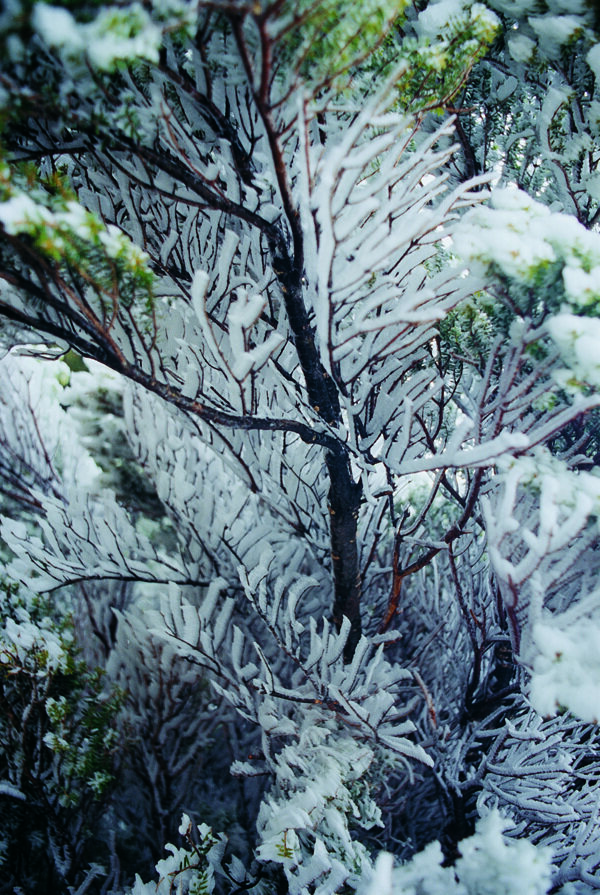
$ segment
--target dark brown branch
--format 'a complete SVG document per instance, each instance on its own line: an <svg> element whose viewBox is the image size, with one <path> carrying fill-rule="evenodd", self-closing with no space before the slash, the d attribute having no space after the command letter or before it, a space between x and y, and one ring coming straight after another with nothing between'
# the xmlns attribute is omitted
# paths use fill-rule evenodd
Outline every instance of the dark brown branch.
<svg viewBox="0 0 600 895"><path fill-rule="evenodd" d="M328 498L330 522L331 551L335 588L333 619L338 630L345 615L350 620L351 626L350 633L344 652L344 657L347 662L351 660L362 631L360 604L362 592L357 539L358 518L362 489L361 483L355 483L352 478L348 456L344 450L338 447L337 451L327 451L326 463L330 478L330 486Z"/></svg>
<svg viewBox="0 0 600 895"><path fill-rule="evenodd" d="M336 386L322 364L303 296L304 240L299 213L294 201L278 132L274 120L268 91L271 80L272 46L265 21L257 21L261 46L261 69L258 88L255 83L253 66L243 33L243 19L232 15L231 24L249 84L267 136L281 199L292 240L291 255L284 235L279 228L272 228L266 234L273 260L273 266L282 290L287 314L306 383L310 403L326 423L336 426L342 418ZM361 634L360 602L361 598L361 581L357 540L358 516L362 487L353 480L347 449L337 442L327 451L325 460L330 480L328 503L330 518L331 551L334 582L334 622L339 629L345 615L351 622L351 632L345 648L345 660L350 662Z"/></svg>
<svg viewBox="0 0 600 895"><path fill-rule="evenodd" d="M260 191L253 183L255 172L251 156L240 143L238 132L230 118L226 117L210 98L206 96L197 89L193 82L185 72L176 72L165 64L161 64L156 68L195 101L208 125L221 137L229 143L236 169L244 183Z"/></svg>
<svg viewBox="0 0 600 895"><path fill-rule="evenodd" d="M235 429L265 431L286 431L295 433L305 442L311 444L319 444L330 449L337 443L333 437L315 430L301 421L277 418L266 418L229 414L195 400L186 397L166 383L159 382L132 364L125 361L113 351L110 345L87 340L58 323L20 311L0 301L0 316L58 340L66 342L81 355L96 360L184 411L197 417L204 422L227 428Z"/></svg>
<svg viewBox="0 0 600 895"><path fill-rule="evenodd" d="M399 530L396 534L394 546L392 589L385 615L379 629L379 634L387 631L399 607L403 579L415 573L426 567L442 549L442 547L434 547L429 550L421 557L403 569L400 566L400 548L404 533ZM482 469L477 469L474 476L460 519L443 537L445 544L450 545L463 533L464 527L474 510L480 487L483 473Z"/></svg>
<svg viewBox="0 0 600 895"><path fill-rule="evenodd" d="M107 138L109 148L134 155L149 163L157 169L169 175L189 188L205 202L207 208L222 212L226 215L240 219L262 231L267 232L273 230L273 225L259 215L250 211L242 205L234 202L223 195L209 188L206 181L172 157L163 149L160 153L142 144L137 144L122 135L119 140ZM149 182L146 188L153 188ZM182 196L180 201L186 201Z"/></svg>
<svg viewBox="0 0 600 895"><path fill-rule="evenodd" d="M465 179L470 179L474 177L479 173L477 160L472 146L467 136L458 114L454 120L455 131L459 139L465 160L466 169L464 173Z"/></svg>

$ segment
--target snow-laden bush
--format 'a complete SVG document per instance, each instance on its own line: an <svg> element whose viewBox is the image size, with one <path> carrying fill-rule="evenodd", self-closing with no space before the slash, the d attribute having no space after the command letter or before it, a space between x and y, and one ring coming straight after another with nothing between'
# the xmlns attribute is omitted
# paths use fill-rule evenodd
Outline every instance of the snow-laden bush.
<svg viewBox="0 0 600 895"><path fill-rule="evenodd" d="M7 891L136 892L434 893L585 892L599 888L597 676L599 447L598 324L600 108L597 15L587 4L452 0L336 0L53 4L14 0L0 13L0 477L3 592L0 631L3 708L0 794ZM26 824L35 832L26 852L21 849Z"/></svg>

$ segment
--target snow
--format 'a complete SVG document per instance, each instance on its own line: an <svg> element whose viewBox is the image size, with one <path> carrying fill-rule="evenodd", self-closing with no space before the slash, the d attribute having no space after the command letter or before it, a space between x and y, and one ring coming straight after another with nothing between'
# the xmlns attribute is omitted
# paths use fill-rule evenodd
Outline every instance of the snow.
<svg viewBox="0 0 600 895"><path fill-rule="evenodd" d="M142 358L165 402L131 386L128 437L136 458L166 505L179 544L162 563L158 523L121 512L116 498L95 499L92 465L78 481L70 464L56 500L41 498L47 541L34 541L26 528L11 532L29 566L46 564L58 582L91 569L112 578L145 578L130 586L140 601L120 615L118 632L132 631L127 660L114 649L110 659L123 661L138 691L158 701L163 680L176 689L182 666L197 680L203 658L233 709L252 722L263 740L258 772L272 777L259 820L260 856L284 863L292 892L332 893L331 880L351 871L350 890L373 868L351 826L380 824L377 773L398 781L414 760L445 775L462 744L464 756L477 724L458 747L447 705L461 706L465 676L452 626L462 622L447 565L446 520L432 495L431 512L405 523L403 498L395 491L397 470L442 469L427 480L441 486L442 471L464 496L471 477L452 468L494 464L506 453L527 451L536 439L515 431L530 405L517 371L510 381L510 364L525 342L513 327L505 377L491 361L483 391L479 364L443 395L436 367L447 368L426 321L440 320L474 284L461 267L450 271L432 248L475 198L455 185L450 126L430 137L409 134L381 103L338 116L333 142L325 132L338 113L332 103L306 153L307 306L324 358L339 379L344 423L330 433L364 478L373 503L362 507L358 541L365 566L365 614L371 629L389 591L395 519L408 532L399 561L439 548L434 563L406 581L406 608L396 619L403 634L412 611L426 620L402 654L423 663L420 647L431 644L431 715L409 700L416 689L410 667L390 664L400 654L361 640L351 664L342 662L351 622L335 635L333 621L317 616L331 605L327 496L322 450L288 433L222 432L190 420L169 402L181 386L201 404L231 410L245 377L265 364L245 411L249 427L266 412L292 419L315 419L284 312L272 326L282 295L263 234L240 218L226 227L224 216L186 200L192 194L165 174L150 182L172 196L146 190L134 180L144 166L129 156L130 173L88 170L96 218L75 202L49 208L18 194L0 206L4 229L19 233L44 225L58 238L82 237L111 258L145 258L109 220L119 221L155 254L161 251L174 313L141 332L149 348ZM599 319L578 316L595 303L600 259L599 237L516 190L497 191L491 206L466 218L454 244L470 258L528 284L539 271L555 271L557 300L540 338L561 352L568 374L594 384L598 378ZM277 220L282 198L269 177L268 146L251 88L238 70L229 89L223 78L232 58L222 33L223 58L205 47L166 46L167 66L182 64L188 90L179 150L188 171L206 157L205 174L226 197L240 195L231 152L202 119L209 81L215 73L214 99L264 174L251 199L263 219ZM482 820L455 867L443 867L440 845L434 843L403 868L394 869L392 856L380 857L370 880L373 894L538 895L549 885L548 853L525 842L505 839L503 818L493 813ZM503 490L512 474L515 499L531 509L533 524L509 502L500 523L520 549L502 556L490 537L489 549L501 584L525 553L536 573L557 538L565 556L582 526L596 534L600 480L533 454L485 478L486 497ZM37 4L34 27L71 73L73 109L85 116L72 75L85 62L104 71L136 56L155 60L161 35L145 5L96 7L93 21L81 25L66 9ZM598 653L595 627L579 618L541 616L533 633L531 699L551 713L566 706L594 717L593 675L583 679L574 647ZM456 555L467 581L482 650L498 632L495 597L489 602L488 556L480 526L465 523ZM437 41L422 52L431 66L443 66L448 44L437 33L476 17L498 21L483 5L465 0L431 0L421 16L411 7L405 25ZM121 79L131 91L119 97L135 106L137 73L147 107L178 125L177 83L167 89L163 71L146 75L142 66L111 80L111 109L116 107ZM136 892L166 892L192 880L180 873L190 853L173 845L158 867L159 885L136 882ZM7 652L35 649L40 635L25 614L0 633ZM293 192L298 191L296 132L283 104L277 110ZM137 636L152 617L157 620L142 657L144 682L135 683ZM252 495L224 473L211 453L222 454L252 482ZM378 483L358 434L364 424L376 445L382 482ZM508 40L513 58L530 59L536 43L518 32ZM505 791L513 792L518 815L528 793L507 762ZM186 657L169 679L151 658L178 650ZM541 127L568 98L565 90L549 89ZM140 613L152 601L148 589L169 593L170 612ZM496 83L496 97L518 102L516 76ZM436 814L416 771L413 805ZM128 350L126 324L111 318L109 337ZM548 375L533 391L535 402L557 397ZM182 700L168 722L188 742ZM279 371L265 365L283 338L289 337ZM318 592L310 594L298 571L315 569ZM185 8L175 0L155 0L161 16ZM227 578L206 595L205 582L217 568ZM191 295L185 275L170 277L168 268L194 273ZM345 372L354 359L365 368L352 380ZM267 543L273 547L274 562L257 562ZM165 135L158 127L151 144L161 153ZM526 376L536 363L533 354L523 356ZM179 834L196 833L184 814ZM438 436L427 429L439 408ZM390 519L375 512L389 498ZM183 766L175 746L169 767ZM570 579L564 600L578 597ZM475 426L469 431L459 423L470 414ZM98 604L112 595L98 585ZM58 647L51 645L45 652L58 662ZM452 401L465 410L456 418L450 410ZM520 608L528 609L526 578ZM420 614L429 599L436 612ZM313 114L303 95L300 110ZM190 555L199 573L188 573ZM156 737L171 742L159 725Z"/></svg>
<svg viewBox="0 0 600 895"><path fill-rule="evenodd" d="M555 56L561 47L573 38L582 28L581 20L574 16L566 15L547 15L543 16L533 16L528 19L530 25L538 37L541 49L550 57Z"/></svg>
<svg viewBox="0 0 600 895"><path fill-rule="evenodd" d="M538 5L537 0L494 0L489 4L500 11L505 13L508 17L519 18L525 17L529 12L533 12Z"/></svg>
<svg viewBox="0 0 600 895"><path fill-rule="evenodd" d="M42 221L46 210L41 207L28 196L21 194L12 197L6 201L0 204L0 222L8 233L13 234L20 232L25 224L34 221Z"/></svg>
<svg viewBox="0 0 600 895"><path fill-rule="evenodd" d="M582 720L596 724L600 719L600 591L595 591L566 613L552 616L549 612L533 626L532 638L536 653L533 666L529 697L532 705L542 716L550 716L566 709Z"/></svg>
<svg viewBox="0 0 600 895"><path fill-rule="evenodd" d="M67 666L68 655L60 638L50 627L51 623L48 618L48 626L36 624L27 619L18 623L10 617L5 620L4 628L0 628L0 664L11 665L19 664L22 668L28 668L38 674L43 675L49 671L60 670L65 670ZM36 668L36 661L40 661L39 668Z"/></svg>
<svg viewBox="0 0 600 895"><path fill-rule="evenodd" d="M240 381L244 380L251 370L257 370L261 368L276 349L282 345L284 339L278 332L272 332L268 335L267 339L250 350L246 350L247 333L255 324L266 305L266 299L259 295L251 295L245 290L239 289L237 301L231 303L228 315L229 333L229 339L233 360L231 367L234 377Z"/></svg>
<svg viewBox="0 0 600 895"><path fill-rule="evenodd" d="M49 252L63 253L67 244L73 237L102 246L108 257L126 262L132 269L137 270L144 266L148 260L148 255L132 242L130 238L112 223L107 226L99 219L74 200L67 201L62 209L54 210L11 187L12 194L8 199L0 203L0 221L7 233L13 234L26 233L37 236L42 227L44 245Z"/></svg>
<svg viewBox="0 0 600 895"><path fill-rule="evenodd" d="M526 280L537 268L556 261L556 250L545 236L551 211L545 206L536 202L524 193L515 189L498 189L493 193L491 207L479 207L468 213L455 230L453 237L457 253L468 260L478 260L497 265L507 276Z"/></svg>
<svg viewBox="0 0 600 895"><path fill-rule="evenodd" d="M430 2L419 15L416 27L417 32L420 36L434 39L440 35L457 20L465 18L475 21L482 27L494 31L500 24L498 17L488 8L484 4L471 2L471 0L437 0L437 2Z"/></svg>
<svg viewBox="0 0 600 895"><path fill-rule="evenodd" d="M596 78L600 83L600 43L596 43L588 52L586 56L586 60L589 66L592 70Z"/></svg>
<svg viewBox="0 0 600 895"><path fill-rule="evenodd" d="M0 780L0 796L7 796L22 801L26 801L26 796L20 789L9 782L4 780Z"/></svg>
<svg viewBox="0 0 600 895"><path fill-rule="evenodd" d="M70 12L65 9L37 2L32 15L32 26L50 47L60 51L67 61L77 59L85 53L91 64L100 70L111 71L118 62L140 58L157 63L162 36L159 28L152 21L148 14L139 3L119 8L103 8L92 22L79 24Z"/></svg>
<svg viewBox="0 0 600 895"><path fill-rule="evenodd" d="M120 16L116 15L114 9L101 12L95 21L88 26L87 35L89 39L87 51L91 63L101 70L111 70L118 61L139 58L158 63L161 40L161 30L153 23L144 9L138 3L120 9Z"/></svg>
<svg viewBox="0 0 600 895"><path fill-rule="evenodd" d="M517 892L521 895L545 895L551 884L551 849L536 846L524 839L503 839L502 832L513 824L502 818L498 811L492 811L478 822L475 834L459 844L461 855L456 865L456 872L468 895L510 895Z"/></svg>
<svg viewBox="0 0 600 895"><path fill-rule="evenodd" d="M580 316L582 311L597 307L600 303L600 234L586 229L570 215L551 212L548 207L532 199L522 191L514 189L495 190L490 207L479 207L468 213L454 232L455 251L468 261L496 266L507 277L522 283L532 283L537 275L555 264L562 277L565 301L562 310L547 321L546 330L559 349L569 369L554 373L563 387L572 379L595 385L600 385L600 322L597 317ZM561 96L557 94L556 102L561 103Z"/></svg>
<svg viewBox="0 0 600 895"><path fill-rule="evenodd" d="M568 265L563 269L563 281L567 297L574 304L588 305L600 298L600 265L597 265L588 272L581 268Z"/></svg>
<svg viewBox="0 0 600 895"><path fill-rule="evenodd" d="M566 313L561 313L550 318L546 324L546 329L560 351L562 359L568 364L568 370L567 379L571 374L576 380L600 387L600 319L593 317L584 317ZM564 382L564 374L559 370L559 379Z"/></svg>
<svg viewBox="0 0 600 895"><path fill-rule="evenodd" d="M600 202L600 172L594 171L593 173L582 176L582 181L588 194L597 202Z"/></svg>
<svg viewBox="0 0 600 895"><path fill-rule="evenodd" d="M32 25L48 45L56 48L79 52L85 48L85 41L82 33L73 16L68 10L43 3L37 3L34 7L32 18Z"/></svg>
<svg viewBox="0 0 600 895"><path fill-rule="evenodd" d="M518 34L513 37L509 37L507 41L508 49L510 54L515 61L522 63L529 62L535 48L535 42L523 34Z"/></svg>
<svg viewBox="0 0 600 895"><path fill-rule="evenodd" d="M432 842L405 864L394 869L391 856L384 853L378 857L368 888L363 889L363 895L517 895L546 895L551 883L551 851L546 847L537 847L523 839L507 839L502 833L513 824L501 816L497 810L493 810L478 821L474 835L462 840L458 846L461 855L454 866L443 866L444 858L439 842Z"/></svg>
<svg viewBox="0 0 600 895"><path fill-rule="evenodd" d="M98 237L110 258L127 258L132 262L136 262L140 264L147 262L149 256L134 243L117 227L113 225L108 225L105 230L100 231Z"/></svg>

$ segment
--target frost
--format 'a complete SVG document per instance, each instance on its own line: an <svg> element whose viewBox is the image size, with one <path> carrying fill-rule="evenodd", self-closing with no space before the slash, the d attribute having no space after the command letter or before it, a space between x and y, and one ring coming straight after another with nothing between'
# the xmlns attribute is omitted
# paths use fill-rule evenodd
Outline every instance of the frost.
<svg viewBox="0 0 600 895"><path fill-rule="evenodd" d="M600 83L600 43L597 43L589 50L586 56L586 60L593 72L596 78Z"/></svg>
<svg viewBox="0 0 600 895"><path fill-rule="evenodd" d="M502 833L513 824L501 816L496 809L477 821L475 834L457 844L460 856L454 867L441 866L444 859L439 842L433 842L420 852L407 864L394 868L389 855L380 855L375 866L374 876L363 895L515 895L547 895L551 882L551 851L547 848L534 846L526 840L505 838Z"/></svg>
<svg viewBox="0 0 600 895"><path fill-rule="evenodd" d="M44 3L35 3L32 15L32 25L49 46L64 49L70 52L81 52L85 46L85 40L82 32L71 13L66 9L49 5Z"/></svg>
<svg viewBox="0 0 600 895"><path fill-rule="evenodd" d="M541 47L548 55L553 56L557 53L560 47L572 39L582 28L582 23L577 17L566 15L547 15L545 16L533 16L528 19L529 23L538 37Z"/></svg>
<svg viewBox="0 0 600 895"><path fill-rule="evenodd" d="M440 1L428 5L426 9L419 15L418 24L419 31L423 34L435 35L441 31L454 18L462 16L464 9L467 4L462 0L438 0Z"/></svg>
<svg viewBox="0 0 600 895"><path fill-rule="evenodd" d="M220 870L226 839L223 834L213 835L211 828L205 824L196 826L195 831L188 815L183 814L179 830L180 835L187 840L187 848L179 848L171 843L165 844L166 857L158 861L155 867L158 878L157 882L151 882L144 884L138 874L129 895L170 895L175 892L179 895L210 895L215 889L215 871Z"/></svg>
<svg viewBox="0 0 600 895"><path fill-rule="evenodd" d="M4 665L19 666L39 675L43 675L58 670L67 668L68 654L63 641L56 632L51 629L49 618L47 625L40 625L30 621L26 613L24 618L21 622L17 622L12 618L8 618L0 630L0 663Z"/></svg>
<svg viewBox="0 0 600 895"><path fill-rule="evenodd" d="M528 62L532 57L535 47L535 42L522 33L510 38L507 41L510 54L515 61L522 63Z"/></svg>
<svg viewBox="0 0 600 895"><path fill-rule="evenodd" d="M600 173L596 172L587 176L583 180L587 192L595 201L600 202Z"/></svg>
<svg viewBox="0 0 600 895"><path fill-rule="evenodd" d="M566 296L574 304L578 304L584 306L597 302L600 297L600 287L598 283L598 277L600 274L600 266L594 266L589 272L579 267L570 266L566 266L563 270L563 279Z"/></svg>
<svg viewBox="0 0 600 895"><path fill-rule="evenodd" d="M181 820L180 827L179 825L178 831L181 836L185 836L189 832L191 824L190 818L187 814L183 814Z"/></svg>
<svg viewBox="0 0 600 895"><path fill-rule="evenodd" d="M145 263L149 257L147 253L142 250L114 225L109 225L105 231L98 232L98 239L104 247L108 256L114 259L124 257L133 265ZM84 230L82 235L87 236L93 235L88 231L87 235Z"/></svg>
<svg viewBox="0 0 600 895"><path fill-rule="evenodd" d="M596 592L583 601L584 606L570 612L553 616L549 614L534 625L532 635L536 653L533 663L531 686L529 696L532 706L543 716L555 715L557 711L568 710L582 720L597 724L600 718L600 615L598 611L600 593Z"/></svg>
<svg viewBox="0 0 600 895"><path fill-rule="evenodd" d="M266 302L260 295L250 296L244 291L240 291L236 302L231 304L228 316L230 344L234 359L232 366L232 373L237 380L244 380L251 370L259 370L282 344L284 340L280 333L272 332L265 341L250 349L248 347L248 334L265 308Z"/></svg>
<svg viewBox="0 0 600 895"><path fill-rule="evenodd" d="M79 24L67 10L42 3L36 3L32 17L32 24L49 46L61 50L66 58L76 58L85 53L92 64L101 71L112 71L119 62L141 58L153 62L158 62L158 54L162 37L160 29L155 25L141 5L137 3L125 7L101 10L94 20L86 24Z"/></svg>
<svg viewBox="0 0 600 895"><path fill-rule="evenodd" d="M16 799L20 801L26 801L26 797L24 793L15 786L9 782L4 780L0 780L0 795Z"/></svg>
<svg viewBox="0 0 600 895"><path fill-rule="evenodd" d="M555 247L545 236L550 215L548 208L541 203L537 203L524 193L513 189L493 192L492 207L474 209L455 230L454 237L457 252L463 257L495 264L508 276L526 280L540 267L555 261L557 257Z"/></svg>
<svg viewBox="0 0 600 895"><path fill-rule="evenodd" d="M348 826L348 818L354 816L361 821L363 812L351 794L353 787L363 776L373 759L373 753L355 743L350 738L335 736L330 731L314 729L308 718L305 729L300 738L298 754L305 756L301 764L290 748L280 758L281 772L287 762L302 768L302 775L287 784L294 788L279 800L269 796L260 808L258 827L262 842L256 854L261 860L282 863L293 881L293 866L309 860L301 848L299 834L304 838L311 834L322 840L326 848L322 856L344 852L351 861L361 863L367 861L365 849L357 842L352 840ZM373 819L369 819L368 826L381 823L376 813ZM327 859L319 874L331 867L331 858Z"/></svg>
<svg viewBox="0 0 600 895"><path fill-rule="evenodd" d="M462 841L459 846L461 855L456 865L456 874L469 895L509 895L517 891L522 895L545 895L551 884L551 861L552 853L549 848L537 847L524 839L505 839L501 834L513 824L503 819L497 811L492 811L478 822L475 835Z"/></svg>
<svg viewBox="0 0 600 895"><path fill-rule="evenodd" d="M34 826L19 837L34 848L60 891L91 892L95 867L81 867L82 809L106 869L101 886L121 891L127 874L160 857L154 882L135 882L134 893L288 890L292 894L533 895L597 877L599 825L596 663L600 526L598 458L600 261L597 148L600 114L593 12L583 1L313 0L200 2L181 0L57 6L11 1L0 16L4 156L0 159L1 331L8 353L0 362L1 577L0 686L16 696L0 709L0 764L14 759L1 790L0 838L18 865L10 818ZM416 857L399 867L388 854L372 862L375 842ZM123 691L117 717L103 718L104 690ZM475 835L459 843L457 829L481 812ZM57 815L41 830L38 792ZM212 833L214 818L226 819L229 837L224 868L225 839ZM516 826L504 837L506 824L491 807L510 812ZM70 670L88 689L63 680Z"/></svg>
<svg viewBox="0 0 600 895"><path fill-rule="evenodd" d="M600 386L600 319L590 318L564 313L556 315L548 320L546 327L552 339L560 350L561 356L568 365L567 373L557 372L557 377L568 386L570 378L594 386ZM583 289L582 278L588 284L588 275L582 274L577 275L579 290ZM581 298L583 292L579 291L577 296ZM594 287L590 284L589 289Z"/></svg>
<svg viewBox="0 0 600 895"><path fill-rule="evenodd" d="M478 27L484 32L492 34L500 26L500 20L486 5L470 0L437 0L437 2L429 3L423 11L418 15L417 32L421 35L433 38L443 33L446 28L453 25L456 20L460 20L466 16L477 23Z"/></svg>
<svg viewBox="0 0 600 895"><path fill-rule="evenodd" d="M95 772L92 777L88 779L87 783L92 792L97 794L101 794L113 779L112 776L106 773L99 772Z"/></svg>
<svg viewBox="0 0 600 895"><path fill-rule="evenodd" d="M8 233L14 234L19 232L31 222L40 223L48 219L49 213L46 209L38 205L28 196L23 194L15 196L0 204L0 221Z"/></svg>
<svg viewBox="0 0 600 895"><path fill-rule="evenodd" d="M29 234L43 244L44 250L54 257L65 253L74 237L87 242L101 246L109 258L123 260L134 272L144 267L149 258L128 236L112 224L106 226L78 203L72 200L66 201L63 209L53 210L34 200L29 196L12 187L10 198L0 203L0 221L7 233L14 234L24 233Z"/></svg>
<svg viewBox="0 0 600 895"><path fill-rule="evenodd" d="M557 507L582 510L587 514L600 515L600 475L595 472L573 471L560 459L554 456L545 448L537 448L532 455L506 459L498 463L504 475L543 494L545 488L551 489L553 502ZM549 519L546 524L549 528L551 524Z"/></svg>
<svg viewBox="0 0 600 895"><path fill-rule="evenodd" d="M505 276L524 282L530 282L555 262L561 265L566 298L573 307L583 307L595 304L600 298L600 289L597 285L596 271L600 269L600 234L588 230L568 215L551 212L547 206L530 198L526 193L516 189L504 189L493 192L491 207L477 208L468 213L455 232L454 239L457 252L466 259L497 266Z"/></svg>

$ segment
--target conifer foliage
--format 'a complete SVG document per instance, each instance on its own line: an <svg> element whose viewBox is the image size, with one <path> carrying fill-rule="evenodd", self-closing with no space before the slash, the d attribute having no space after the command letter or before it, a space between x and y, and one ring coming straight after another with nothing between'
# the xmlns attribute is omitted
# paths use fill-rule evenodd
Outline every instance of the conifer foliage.
<svg viewBox="0 0 600 895"><path fill-rule="evenodd" d="M413 0L151 0L129 3L9 1L0 15L0 819L1 893L24 893L389 895L575 895L600 890L600 594L598 580L600 349L600 36L595 7L580 0Z"/></svg>

